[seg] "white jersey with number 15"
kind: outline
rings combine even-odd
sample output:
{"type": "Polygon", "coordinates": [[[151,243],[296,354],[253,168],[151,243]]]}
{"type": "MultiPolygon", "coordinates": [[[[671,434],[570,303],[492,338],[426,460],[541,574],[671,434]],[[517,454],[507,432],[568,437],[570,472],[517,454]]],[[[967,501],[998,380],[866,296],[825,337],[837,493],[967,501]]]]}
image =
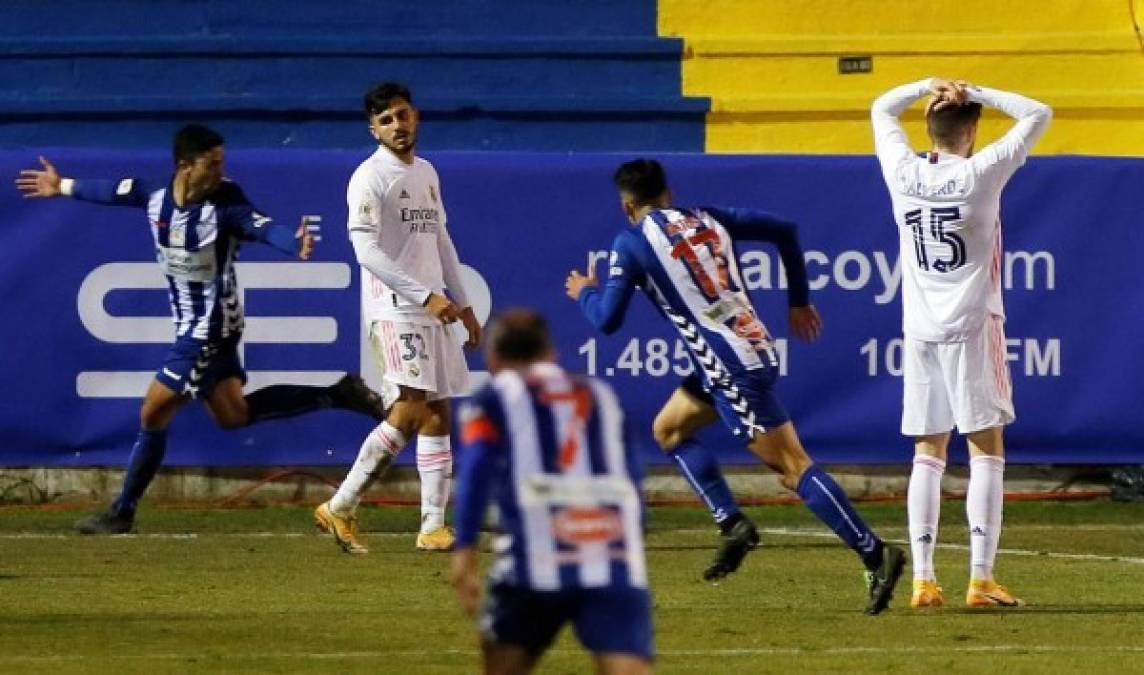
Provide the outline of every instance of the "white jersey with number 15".
{"type": "Polygon", "coordinates": [[[1002,247],[999,214],[1001,192],[1012,175],[1024,162],[1031,147],[1044,132],[1051,118],[1051,110],[1041,103],[1019,95],[985,88],[970,88],[970,100],[998,109],[1019,120],[1002,138],[967,158],[933,152],[920,156],[911,148],[897,117],[911,104],[928,93],[929,79],[892,89],[874,102],[872,114],[876,151],[893,204],[894,217],[899,231],[903,308],[903,333],[915,339],[938,342],[960,341],[978,329],[988,316],[1004,316],[1001,288],[1002,247]]]}

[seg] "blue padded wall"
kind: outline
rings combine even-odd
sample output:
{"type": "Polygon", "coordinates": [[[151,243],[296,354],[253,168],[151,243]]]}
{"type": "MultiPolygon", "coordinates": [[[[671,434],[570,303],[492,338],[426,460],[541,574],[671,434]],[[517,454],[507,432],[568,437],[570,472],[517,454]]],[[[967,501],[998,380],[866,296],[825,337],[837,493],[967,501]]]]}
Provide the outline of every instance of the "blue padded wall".
{"type": "Polygon", "coordinates": [[[167,143],[172,129],[189,120],[215,124],[237,146],[353,147],[369,143],[360,110],[362,92],[372,83],[390,78],[409,84],[428,124],[423,140],[426,149],[702,151],[707,100],[681,96],[681,40],[656,38],[654,0],[499,1],[295,2],[230,2],[126,1],[95,3],[64,0],[47,10],[42,3],[18,0],[0,5],[0,146],[64,145],[144,147],[167,143]]]}

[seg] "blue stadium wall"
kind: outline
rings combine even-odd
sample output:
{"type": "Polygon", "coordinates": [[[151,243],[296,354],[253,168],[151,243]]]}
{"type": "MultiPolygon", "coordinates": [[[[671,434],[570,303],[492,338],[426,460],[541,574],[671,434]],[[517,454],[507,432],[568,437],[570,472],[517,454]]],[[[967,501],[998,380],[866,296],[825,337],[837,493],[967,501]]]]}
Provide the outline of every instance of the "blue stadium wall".
{"type": "Polygon", "coordinates": [[[354,0],[332,3],[266,0],[111,0],[104,2],[60,0],[48,12],[39,0],[8,0],[0,5],[0,147],[76,146],[149,148],[166,146],[175,127],[191,120],[221,127],[232,147],[353,148],[367,141],[362,96],[369,85],[390,79],[407,83],[424,115],[424,149],[567,151],[647,150],[702,151],[708,98],[681,95],[682,40],[657,38],[655,0],[354,0]]]}
{"type": "MultiPolygon", "coordinates": [[[[1139,224],[1144,208],[1144,161],[1066,157],[1032,159],[1013,181],[1004,199],[1009,356],[1019,417],[1008,433],[1012,462],[1139,462],[1144,436],[1139,396],[1144,353],[1139,346],[1144,299],[1137,271],[1144,240],[1139,224]]],[[[0,190],[0,246],[7,254],[0,278],[7,319],[0,377],[0,465],[121,464],[137,427],[138,398],[172,338],[167,305],[143,212],[65,200],[34,201],[0,190]]],[[[825,317],[825,336],[814,345],[782,340],[785,375],[777,386],[813,455],[830,462],[904,462],[911,456],[911,443],[900,435],[900,304],[897,242],[888,199],[872,157],[763,157],[662,154],[681,203],[763,207],[798,220],[816,303],[825,317]]],[[[577,370],[591,370],[616,384],[646,457],[659,460],[648,433],[654,412],[688,369],[682,346],[646,301],[637,299],[623,329],[615,336],[596,335],[562,291],[565,272],[602,259],[623,222],[609,178],[616,164],[629,154],[461,153],[428,153],[439,169],[452,233],[468,271],[467,282],[481,316],[515,305],[538,307],[552,320],[562,363],[577,370]]],[[[294,263],[260,246],[245,246],[240,270],[249,320],[244,359],[254,381],[330,382],[345,370],[372,373],[359,318],[360,276],[345,234],[345,181],[370,148],[352,151],[242,150],[231,152],[229,172],[262,209],[287,224],[308,213],[322,215],[326,234],[314,260],[294,263]]],[[[228,432],[216,431],[197,405],[173,423],[169,461],[183,465],[349,463],[371,421],[335,411],[228,432]]],[[[167,153],[62,149],[47,152],[65,174],[84,177],[166,176],[167,153]]],[[[775,251],[745,246],[736,252],[750,293],[772,331],[785,339],[785,299],[775,251]]],[[[10,176],[36,161],[33,152],[0,152],[0,173],[10,176]]],[[[708,438],[731,461],[747,459],[739,441],[717,431],[708,438]]],[[[481,372],[483,360],[474,353],[468,363],[481,372]]]]}
{"type": "MultiPolygon", "coordinates": [[[[0,149],[0,165],[10,178],[44,151],[67,173],[88,176],[165,175],[170,134],[182,123],[198,121],[219,127],[232,150],[229,171],[268,212],[289,223],[305,212],[323,215],[327,234],[316,260],[303,265],[248,246],[240,269],[250,319],[244,356],[253,381],[329,382],[347,369],[373,376],[358,314],[359,275],[344,234],[344,183],[371,146],[359,105],[366,86],[388,78],[407,82],[423,112],[421,147],[439,165],[453,231],[484,313],[519,304],[539,307],[553,320],[564,364],[609,378],[621,392],[647,458],[659,460],[647,433],[655,410],[687,368],[681,347],[642,300],[618,337],[595,336],[561,292],[563,274],[605,251],[622,222],[608,178],[616,163],[639,152],[664,158],[683,202],[765,207],[798,220],[827,334],[815,345],[782,341],[786,373],[779,389],[814,455],[833,462],[898,462],[910,457],[910,444],[897,433],[900,402],[898,255],[885,192],[871,158],[704,156],[704,122],[710,100],[681,95],[682,40],[657,37],[654,0],[405,0],[320,3],[289,1],[83,0],[0,2],[0,149]]],[[[1004,200],[1009,345],[1019,419],[1009,434],[1013,460],[1028,462],[1140,462],[1144,430],[1137,404],[1143,358],[1136,344],[1144,295],[1134,271],[1143,246],[1138,226],[1144,165],[1131,159],[1036,158],[1017,175],[1004,200]]],[[[63,201],[26,202],[10,189],[0,191],[0,240],[9,256],[0,273],[9,319],[0,368],[0,465],[123,463],[137,423],[137,402],[172,333],[142,214],[63,201]]],[[[196,406],[175,421],[170,458],[176,464],[345,464],[351,460],[370,423],[338,411],[224,434],[196,406]]],[[[785,310],[777,257],[763,248],[738,251],[751,292],[773,332],[785,336],[785,310]]],[[[729,459],[748,459],[736,440],[714,430],[709,437],[729,459]]]]}

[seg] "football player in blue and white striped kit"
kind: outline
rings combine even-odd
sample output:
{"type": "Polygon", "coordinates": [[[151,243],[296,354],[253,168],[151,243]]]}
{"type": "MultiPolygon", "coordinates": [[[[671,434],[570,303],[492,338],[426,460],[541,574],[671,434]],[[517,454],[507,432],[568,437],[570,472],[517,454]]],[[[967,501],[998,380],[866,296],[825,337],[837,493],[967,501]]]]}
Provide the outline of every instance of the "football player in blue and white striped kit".
{"type": "Polygon", "coordinates": [[[140,413],[141,429],[128,461],[122,492],[106,512],[79,521],[75,528],[84,534],[116,534],[132,530],[137,504],[160,467],[166,450],[167,428],[179,409],[193,399],[202,399],[217,425],[229,429],[331,407],[353,410],[381,420],[384,416],[381,400],[358,376],[347,375],[330,387],[276,385],[243,395],[246,378],[237,349],[245,325],[234,266],[241,241],[256,241],[303,260],[310,258],[316,237],[306,217],[296,230],[278,226],[254,208],[237,184],[223,178],[224,139],[212,129],[188,124],[176,133],[173,144],[175,171],[169,182],[152,184],[135,178],[116,180],[83,180],[61,177],[51,162],[41,157],[42,170],[24,170],[15,183],[27,198],[48,198],[63,196],[95,203],[143,208],[146,212],[155,246],[157,261],[165,275],[175,328],[175,340],[144,397],[140,413]]]}
{"type": "Polygon", "coordinates": [[[641,465],[625,438],[623,412],[612,389],[600,380],[568,373],[557,365],[547,326],[542,317],[528,310],[510,310],[495,320],[487,335],[486,357],[493,379],[474,394],[462,412],[462,443],[455,518],[456,537],[451,576],[463,609],[470,617],[478,615],[479,591],[477,556],[478,535],[488,502],[496,501],[500,531],[493,544],[497,556],[490,570],[488,596],[478,617],[485,673],[519,673],[531,671],[564,624],[572,623],[580,642],[594,655],[596,672],[616,674],[650,673],[653,640],[642,526],[641,465]]]}
{"type": "MultiPolygon", "coordinates": [[[[798,248],[794,225],[764,212],[746,209],[686,208],[674,206],[662,166],[654,160],[643,159],[621,164],[614,177],[625,214],[632,225],[614,238],[608,281],[598,289],[592,269],[586,277],[573,269],[566,281],[566,291],[596,328],[611,334],[620,328],[634,290],[641,287],[686,343],[696,372],[681,384],[660,412],[654,425],[655,436],[715,513],[720,495],[730,509],[735,506],[712,454],[693,437],[698,430],[720,418],[736,435],[744,438],[750,451],[781,475],[784,486],[795,491],[814,514],[858,554],[867,570],[870,584],[867,614],[878,614],[887,607],[906,560],[902,549],[884,543],[862,520],[837,482],[808,456],[787,413],[773,391],[779,365],[772,338],[748,298],[738,268],[734,241],[787,241],[784,258],[792,288],[791,325],[797,335],[809,339],[816,337],[822,324],[808,300],[804,260],[798,248]],[[721,491],[707,489],[720,483],[721,491]]],[[[754,531],[742,521],[723,532],[725,550],[748,539],[743,535],[754,531]]]]}

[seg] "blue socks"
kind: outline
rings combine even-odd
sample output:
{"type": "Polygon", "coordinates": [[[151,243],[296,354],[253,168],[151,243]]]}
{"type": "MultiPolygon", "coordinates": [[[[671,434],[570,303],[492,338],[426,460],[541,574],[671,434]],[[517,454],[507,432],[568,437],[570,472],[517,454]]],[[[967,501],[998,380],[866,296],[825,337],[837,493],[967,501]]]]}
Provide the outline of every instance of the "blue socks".
{"type": "Polygon", "coordinates": [[[273,385],[255,391],[245,397],[248,408],[248,424],[253,424],[257,422],[294,416],[331,407],[333,402],[329,387],[298,385],[273,385]]]}
{"type": "Polygon", "coordinates": [[[867,526],[852,506],[847,496],[834,479],[816,465],[811,465],[802,476],[797,487],[797,493],[809,509],[841,539],[862,558],[864,565],[869,569],[874,570],[882,564],[883,543],[867,526]]]}
{"type": "Polygon", "coordinates": [[[130,518],[134,516],[138,502],[155,476],[164,458],[166,447],[166,430],[149,431],[144,429],[140,431],[129,458],[122,491],[111,507],[111,511],[120,516],[130,518]]]}
{"type": "Polygon", "coordinates": [[[684,477],[711,512],[716,523],[722,526],[726,523],[734,524],[739,513],[739,508],[723,476],[715,456],[710,450],[693,439],[687,439],[670,453],[671,458],[675,461],[684,477]]]}

